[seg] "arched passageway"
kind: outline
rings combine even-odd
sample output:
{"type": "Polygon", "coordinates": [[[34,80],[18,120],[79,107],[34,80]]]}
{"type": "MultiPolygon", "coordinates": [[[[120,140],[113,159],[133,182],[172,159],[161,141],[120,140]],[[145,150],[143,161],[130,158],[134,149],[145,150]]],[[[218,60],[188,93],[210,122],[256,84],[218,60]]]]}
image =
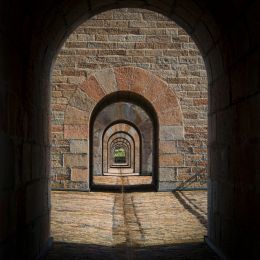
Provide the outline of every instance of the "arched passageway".
{"type": "Polygon", "coordinates": [[[130,144],[130,165],[133,173],[140,173],[141,169],[140,168],[141,162],[140,164],[141,154],[141,140],[140,135],[136,128],[128,123],[115,123],[111,125],[107,127],[107,128],[104,132],[102,141],[103,145],[102,147],[103,153],[103,172],[104,174],[108,172],[108,161],[109,149],[108,151],[109,146],[108,143],[119,137],[122,137],[127,140],[130,144]]]}
{"type": "MultiPolygon", "coordinates": [[[[64,112],[64,120],[54,121],[55,125],[61,127],[60,135],[65,142],[74,143],[75,139],[85,144],[86,153],[70,149],[61,153],[64,159],[71,158],[70,162],[52,168],[53,172],[66,168],[73,172],[78,169],[86,172],[87,179],[67,179],[65,183],[73,189],[80,187],[94,191],[118,189],[121,194],[106,196],[114,201],[107,204],[113,205],[111,234],[107,234],[113,244],[124,243],[134,251],[135,244],[154,244],[162,246],[158,241],[162,239],[169,244],[184,241],[188,234],[182,233],[180,240],[176,239],[176,229],[171,221],[184,217],[174,213],[166,228],[162,220],[168,218],[165,208],[161,207],[157,214],[162,214],[161,220],[152,223],[152,210],[157,197],[145,198],[148,218],[145,224],[141,219],[145,216],[138,214],[139,197],[145,196],[142,192],[135,198],[124,191],[134,189],[167,191],[206,188],[206,179],[207,97],[207,80],[202,59],[196,46],[184,31],[174,23],[167,29],[170,21],[157,13],[141,9],[117,9],[99,15],[83,24],[66,41],[54,67],[54,74],[61,76],[53,76],[53,84],[56,90],[61,89],[61,95],[67,98],[65,109],[56,111],[56,106],[64,100],[57,99],[52,105],[55,114],[59,115],[61,111],[64,112]],[[148,27],[158,27],[150,32],[143,30],[142,25],[133,22],[129,13],[146,21],[148,27]],[[91,41],[95,49],[83,48],[92,58],[87,58],[83,55],[77,55],[80,44],[91,41]],[[115,22],[122,23],[126,14],[129,20],[124,27],[111,34],[115,22]],[[115,152],[120,150],[131,156],[125,156],[123,163],[115,162],[115,152]],[[139,225],[137,237],[133,236],[132,225],[139,225]],[[86,76],[73,76],[73,84],[67,70],[86,76]],[[153,235],[158,232],[155,224],[164,231],[154,240],[153,235]],[[152,228],[151,234],[147,234],[147,225],[152,228]],[[77,164],[78,158],[82,158],[82,165],[77,164]],[[73,62],[64,64],[64,60],[73,62]],[[142,62],[137,62],[144,55],[142,62]],[[71,88],[71,92],[63,92],[71,88]],[[98,32],[103,32],[102,38],[98,32]],[[112,59],[116,55],[117,59],[112,59]],[[149,67],[144,66],[148,63],[149,67]]],[[[187,214],[195,207],[204,209],[206,200],[206,190],[202,199],[203,205],[195,205],[189,208],[186,204],[189,199],[186,195],[165,194],[159,199],[166,200],[164,206],[169,207],[170,196],[175,204],[184,206],[187,214]]],[[[206,221],[199,222],[196,215],[192,212],[195,224],[192,228],[192,241],[202,239],[201,234],[206,231],[206,221]]],[[[94,234],[84,228],[89,238],[70,237],[71,242],[79,239],[83,243],[88,243],[94,234]]],[[[53,213],[54,222],[64,223],[63,228],[69,230],[63,218],[53,213]]],[[[55,239],[60,239],[59,226],[54,224],[52,231],[55,239]]],[[[109,218],[106,214],[110,208],[96,216],[96,221],[109,218]]],[[[62,180],[57,188],[66,188],[62,180]]],[[[93,201],[100,196],[100,192],[92,196],[93,201]]],[[[86,214],[94,210],[90,204],[86,214]]],[[[101,236],[99,243],[105,243],[101,236]]],[[[106,207],[98,203],[98,208],[106,207]]],[[[203,219],[206,213],[202,209],[203,219]]],[[[57,155],[56,150],[51,157],[57,155]]],[[[75,226],[76,231],[81,226],[75,226]]],[[[56,185],[54,178],[51,182],[56,185]]]]}
{"type": "MultiPolygon", "coordinates": [[[[230,258],[259,259],[258,225],[259,199],[259,161],[259,49],[258,13],[260,8],[258,1],[194,1],[190,0],[180,1],[120,1],[109,2],[100,0],[94,1],[53,1],[23,2],[14,0],[1,2],[2,17],[1,22],[1,99],[1,153],[2,157],[1,186],[1,254],[6,258],[21,257],[28,260],[40,255],[49,242],[49,216],[50,208],[48,191],[49,161],[49,106],[50,96],[49,82],[52,63],[66,37],[83,21],[94,14],[117,7],[141,7],[155,10],[178,22],[195,40],[203,55],[206,65],[210,89],[209,96],[209,156],[210,160],[209,171],[209,241],[215,249],[230,258]]],[[[83,166],[80,166],[84,176],[88,175],[83,166]]],[[[66,171],[60,181],[67,178],[66,171]]],[[[53,128],[57,133],[60,128],[53,128]]]]}
{"type": "Polygon", "coordinates": [[[141,96],[133,92],[125,91],[123,92],[115,92],[106,97],[97,104],[92,114],[90,121],[90,160],[92,160],[90,163],[91,188],[96,188],[102,186],[106,186],[110,188],[121,188],[120,180],[119,176],[123,176],[136,181],[128,181],[131,183],[136,187],[136,185],[148,185],[156,187],[156,182],[158,178],[158,166],[156,166],[158,150],[157,132],[158,130],[157,121],[157,116],[151,104],[141,96]],[[114,141],[118,140],[121,137],[128,141],[130,154],[132,158],[132,167],[123,167],[115,166],[108,168],[109,162],[109,150],[114,141]],[[136,177],[132,178],[133,174],[136,177]]]}
{"type": "MultiPolygon", "coordinates": [[[[108,150],[106,150],[105,138],[104,137],[103,156],[103,173],[113,172],[113,170],[111,170],[111,165],[112,167],[115,163],[115,159],[118,161],[120,157],[124,157],[124,162],[121,163],[127,164],[125,166],[130,169],[129,173],[138,173],[140,169],[139,169],[134,165],[140,161],[140,154],[136,153],[136,150],[139,151],[138,146],[140,147],[140,143],[136,143],[131,135],[128,134],[123,132],[115,132],[115,133],[111,135],[109,139],[107,144],[108,150]],[[124,149],[122,151],[121,150],[122,156],[119,155],[120,151],[118,151],[118,155],[115,155],[115,149],[120,149],[120,148],[124,149]],[[107,160],[107,165],[106,163],[107,160]]],[[[118,170],[122,170],[124,169],[120,169],[118,170]]]]}

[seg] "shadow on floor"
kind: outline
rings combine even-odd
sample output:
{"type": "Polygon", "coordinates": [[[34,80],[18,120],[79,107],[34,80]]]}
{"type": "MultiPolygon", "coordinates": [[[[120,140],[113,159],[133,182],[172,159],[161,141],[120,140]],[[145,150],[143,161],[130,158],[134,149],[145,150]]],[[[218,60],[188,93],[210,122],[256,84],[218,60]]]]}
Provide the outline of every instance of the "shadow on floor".
{"type": "Polygon", "coordinates": [[[207,221],[206,214],[208,214],[201,209],[195,204],[186,196],[180,191],[176,191],[178,192],[173,192],[173,194],[184,207],[187,210],[196,217],[201,224],[206,228],[207,228],[207,221]]]}
{"type": "Polygon", "coordinates": [[[108,260],[119,260],[123,259],[134,260],[151,260],[156,259],[165,260],[169,259],[180,260],[215,260],[220,259],[203,243],[189,243],[170,245],[147,247],[127,247],[124,245],[116,247],[112,247],[96,245],[84,244],[69,243],[61,242],[54,242],[53,246],[49,252],[45,259],[48,260],[56,260],[61,259],[72,260],[79,260],[88,259],[99,260],[103,259],[108,260]]]}

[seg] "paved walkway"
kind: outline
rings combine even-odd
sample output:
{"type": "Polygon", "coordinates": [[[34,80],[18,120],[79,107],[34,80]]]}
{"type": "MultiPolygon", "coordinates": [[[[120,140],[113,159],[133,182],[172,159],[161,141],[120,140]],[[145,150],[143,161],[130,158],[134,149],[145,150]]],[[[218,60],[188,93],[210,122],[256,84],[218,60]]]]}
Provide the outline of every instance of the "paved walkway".
{"type": "Polygon", "coordinates": [[[108,175],[106,176],[94,176],[93,178],[93,182],[97,185],[118,185],[120,186],[125,185],[123,186],[130,185],[141,185],[148,184],[148,185],[152,183],[152,177],[150,176],[123,176],[121,177],[108,175]]]}
{"type": "Polygon", "coordinates": [[[127,193],[93,192],[86,193],[80,192],[58,192],[56,191],[52,193],[52,221],[51,232],[55,241],[54,246],[47,258],[48,260],[61,259],[217,259],[206,247],[203,242],[203,238],[206,233],[207,227],[207,206],[206,191],[156,192],[137,192],[127,193]]]}

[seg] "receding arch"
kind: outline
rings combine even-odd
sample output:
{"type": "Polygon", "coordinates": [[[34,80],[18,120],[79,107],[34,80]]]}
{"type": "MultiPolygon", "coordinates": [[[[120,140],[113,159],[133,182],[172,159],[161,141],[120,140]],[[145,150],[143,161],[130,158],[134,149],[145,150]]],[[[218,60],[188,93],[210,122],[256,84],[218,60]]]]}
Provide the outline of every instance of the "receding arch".
{"type": "MultiPolygon", "coordinates": [[[[107,142],[108,144],[108,146],[112,146],[115,142],[121,140],[121,139],[125,139],[126,142],[128,142],[128,147],[129,145],[130,152],[129,157],[130,155],[131,161],[130,162],[133,169],[133,172],[137,172],[136,167],[137,156],[136,151],[135,152],[136,146],[135,141],[132,136],[127,133],[121,132],[117,132],[110,136],[110,137],[107,142]],[[123,135],[123,136],[121,135],[122,133],[123,135]]],[[[103,161],[104,163],[104,159],[103,157],[103,161]]],[[[109,161],[108,158],[107,161],[109,161]]]]}
{"type": "MultiPolygon", "coordinates": [[[[258,32],[255,28],[255,19],[250,19],[259,9],[256,1],[249,4],[248,0],[242,3],[229,1],[224,5],[218,1],[211,2],[201,1],[152,1],[147,2],[139,1],[113,1],[109,4],[105,1],[86,2],[82,0],[72,3],[68,1],[53,2],[47,1],[41,2],[40,7],[28,4],[28,12],[36,14],[29,17],[22,9],[16,13],[6,17],[7,33],[12,31],[13,23],[9,23],[14,17],[27,24],[31,21],[32,25],[31,29],[25,30],[20,30],[20,34],[25,33],[22,39],[24,50],[18,50],[14,56],[20,56],[11,60],[17,67],[17,74],[19,82],[12,92],[17,93],[18,101],[18,106],[26,107],[25,115],[20,116],[25,120],[20,124],[24,127],[19,136],[24,137],[24,143],[33,141],[41,152],[31,154],[31,161],[39,161],[40,165],[48,165],[49,152],[48,144],[49,76],[51,72],[51,64],[60,47],[70,32],[76,28],[80,23],[94,14],[117,7],[140,7],[152,9],[166,15],[175,20],[187,30],[192,37],[198,39],[198,44],[204,55],[212,88],[210,104],[216,103],[216,107],[211,106],[210,126],[227,137],[234,135],[237,142],[237,147],[230,147],[230,140],[215,140],[214,135],[210,141],[211,161],[221,153],[221,149],[216,151],[216,147],[223,147],[232,154],[223,155],[224,164],[230,166],[221,177],[217,167],[211,169],[212,199],[215,203],[212,207],[212,215],[217,217],[215,221],[212,217],[211,234],[214,243],[227,254],[239,256],[241,252],[249,254],[258,250],[253,235],[254,225],[248,226],[247,237],[239,231],[230,245],[229,237],[235,229],[240,230],[242,222],[239,218],[234,224],[233,217],[242,214],[249,224],[250,216],[257,212],[257,207],[251,207],[251,214],[246,214],[247,208],[238,206],[232,212],[226,208],[224,203],[231,203],[235,197],[238,201],[244,201],[244,198],[255,198],[257,189],[251,189],[255,186],[250,182],[245,182],[242,190],[240,182],[235,183],[233,176],[235,174],[232,169],[237,169],[236,163],[244,158],[245,153],[252,151],[248,139],[257,138],[256,134],[252,134],[257,127],[254,123],[250,135],[243,136],[244,132],[238,131],[234,134],[232,120],[234,116],[242,122],[246,116],[244,110],[255,111],[249,121],[256,116],[257,110],[255,106],[256,100],[252,99],[251,88],[247,88],[247,78],[244,82],[240,82],[240,73],[232,74],[236,66],[243,66],[248,62],[253,65],[252,58],[249,54],[257,55],[258,32]],[[231,95],[223,106],[223,96],[213,94],[226,92],[231,95]],[[249,240],[238,250],[235,246],[243,237],[249,240]],[[24,85],[26,96],[27,103],[20,99],[24,96],[20,93],[24,85]],[[245,18],[230,21],[230,14],[245,18]],[[219,232],[215,226],[221,225],[225,232],[219,232]],[[241,35],[244,35],[243,42],[239,41],[241,35]],[[254,245],[255,250],[249,250],[251,245],[254,245]],[[35,123],[30,115],[35,115],[35,123]],[[22,57],[29,60],[21,62],[22,57]],[[226,119],[227,124],[223,124],[223,118],[226,119]],[[227,200],[222,199],[223,194],[229,194],[223,197],[227,200]],[[220,80],[213,82],[212,78],[220,80]],[[28,108],[25,103],[31,104],[28,108]],[[235,190],[229,187],[237,187],[235,190]],[[245,142],[247,146],[243,146],[245,142]]],[[[49,167],[47,166],[36,175],[43,176],[39,185],[47,194],[47,186],[41,182],[47,182],[49,167]]],[[[39,245],[34,246],[31,251],[36,256],[39,252],[39,246],[43,246],[47,239],[48,234],[39,239],[39,245]]],[[[34,189],[30,189],[33,182],[28,182],[29,189],[21,189],[21,195],[35,195],[34,189]]],[[[245,166],[255,165],[257,156],[250,156],[245,166]]],[[[254,170],[244,175],[253,182],[256,178],[254,170]]],[[[17,122],[17,113],[10,113],[10,122],[17,122]]],[[[246,66],[244,75],[251,71],[252,66],[246,66]]],[[[47,216],[46,208],[42,206],[39,211],[47,216]]],[[[9,33],[7,34],[8,48],[12,51],[14,47],[9,46],[9,33]]],[[[18,224],[18,230],[23,230],[25,224],[18,224]]],[[[40,229],[48,228],[48,220],[40,229]]],[[[16,244],[25,239],[21,235],[16,244]]],[[[4,132],[9,134],[7,127],[3,126],[4,132]]],[[[27,204],[29,209],[33,209],[34,205],[27,204]]],[[[29,220],[26,226],[28,226],[35,220],[29,220]]],[[[18,154],[18,158],[22,157],[22,150],[18,154]]],[[[257,89],[257,82],[251,85],[257,89]]],[[[22,203],[20,208],[26,207],[22,203]]],[[[8,137],[3,137],[9,142],[8,137]]]]}
{"type": "MultiPolygon", "coordinates": [[[[108,141],[108,146],[109,148],[107,152],[108,152],[107,161],[107,167],[108,172],[112,172],[111,168],[111,166],[109,170],[109,164],[111,165],[112,154],[111,149],[117,148],[121,145],[125,147],[125,151],[127,151],[128,155],[128,159],[126,167],[127,167],[131,170],[130,173],[134,173],[135,169],[135,152],[134,154],[135,145],[133,139],[129,138],[126,138],[130,136],[126,136],[115,133],[108,141]]],[[[102,161],[104,162],[104,157],[102,161]]]]}
{"type": "Polygon", "coordinates": [[[133,149],[130,144],[127,140],[119,139],[121,140],[115,140],[111,143],[109,151],[110,154],[109,155],[110,158],[108,158],[109,164],[109,168],[111,168],[114,166],[116,166],[118,168],[123,168],[127,167],[128,168],[132,168],[131,155],[131,150],[133,149]],[[118,155],[119,152],[122,155],[118,155]],[[118,164],[121,163],[121,165],[118,164]]]}
{"type": "MultiPolygon", "coordinates": [[[[102,131],[101,136],[104,136],[104,134],[110,127],[119,123],[125,123],[135,127],[141,141],[149,138],[150,134],[145,136],[141,132],[145,130],[142,125],[147,120],[151,120],[151,125],[148,130],[151,131],[152,143],[153,148],[150,148],[155,152],[151,153],[152,158],[152,162],[151,166],[153,179],[152,184],[154,186],[157,180],[156,173],[155,175],[156,169],[156,150],[158,146],[156,143],[158,132],[157,117],[156,113],[149,102],[141,96],[137,94],[125,91],[119,93],[117,92],[106,96],[98,105],[93,111],[90,121],[90,135],[94,135],[94,125],[96,118],[98,118],[100,111],[104,111],[105,108],[117,104],[133,104],[127,107],[131,109],[136,107],[137,109],[141,103],[141,107],[145,116],[145,121],[138,119],[138,117],[134,117],[131,119],[125,115],[126,111],[123,106],[119,111],[120,116],[112,119],[114,120],[103,122],[104,126],[102,131]],[[142,102],[139,101],[142,100],[142,102]]],[[[91,154],[93,154],[92,146],[95,141],[91,138],[90,142],[90,158],[94,158],[91,154]]],[[[93,163],[93,159],[90,163],[90,175],[93,179],[93,173],[91,173],[93,163]]],[[[146,166],[142,166],[142,172],[140,173],[141,175],[146,166]]],[[[142,146],[147,146],[148,144],[143,143],[142,146]]],[[[145,163],[145,159],[140,162],[145,163]]],[[[110,115],[112,113],[107,113],[110,115]]]]}
{"type": "Polygon", "coordinates": [[[123,121],[125,122],[114,122],[105,129],[102,137],[103,149],[103,160],[102,158],[103,166],[103,171],[104,173],[107,166],[107,164],[105,158],[105,152],[107,148],[106,142],[107,144],[111,138],[115,135],[117,135],[121,133],[128,135],[130,139],[129,141],[132,143],[134,148],[131,154],[132,154],[133,158],[133,168],[135,173],[141,172],[141,154],[142,144],[141,135],[139,130],[135,125],[131,123],[127,123],[127,121],[123,121]]]}

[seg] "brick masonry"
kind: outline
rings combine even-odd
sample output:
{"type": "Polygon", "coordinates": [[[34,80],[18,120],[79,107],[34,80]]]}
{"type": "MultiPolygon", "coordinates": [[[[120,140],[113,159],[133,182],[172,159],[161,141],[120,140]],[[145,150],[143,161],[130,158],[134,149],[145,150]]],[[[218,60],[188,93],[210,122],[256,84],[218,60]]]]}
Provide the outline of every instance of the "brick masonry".
{"type": "MultiPolygon", "coordinates": [[[[157,13],[141,9],[115,9],[95,16],[77,28],[65,42],[58,56],[53,70],[52,81],[52,187],[73,188],[89,188],[85,176],[80,182],[78,177],[74,178],[73,169],[79,168],[88,172],[88,150],[85,145],[88,141],[88,124],[90,114],[85,111],[91,111],[99,99],[106,94],[116,90],[116,76],[119,83],[121,70],[115,68],[124,66],[141,68],[163,80],[170,91],[165,97],[176,94],[181,113],[181,117],[173,112],[162,114],[161,119],[164,126],[160,128],[163,133],[163,140],[164,145],[160,146],[160,159],[164,163],[160,170],[160,189],[173,189],[179,186],[192,187],[204,187],[207,173],[207,83],[206,72],[202,57],[196,45],[186,32],[175,23],[167,18],[157,13]],[[182,122],[182,128],[171,128],[168,123],[174,121],[178,123],[182,122]],[[178,138],[183,132],[185,138],[178,138]],[[83,93],[92,93],[87,96],[83,93]],[[112,69],[116,73],[111,73],[112,69]]],[[[150,84],[150,88],[145,94],[153,103],[155,107],[160,106],[165,109],[166,99],[156,103],[157,84],[150,84]]],[[[122,88],[127,87],[122,76],[120,84],[122,88]]],[[[144,80],[139,83],[149,84],[144,80]]],[[[140,88],[132,90],[138,92],[140,88]]],[[[139,75],[139,79],[143,77],[139,75]]]]}

